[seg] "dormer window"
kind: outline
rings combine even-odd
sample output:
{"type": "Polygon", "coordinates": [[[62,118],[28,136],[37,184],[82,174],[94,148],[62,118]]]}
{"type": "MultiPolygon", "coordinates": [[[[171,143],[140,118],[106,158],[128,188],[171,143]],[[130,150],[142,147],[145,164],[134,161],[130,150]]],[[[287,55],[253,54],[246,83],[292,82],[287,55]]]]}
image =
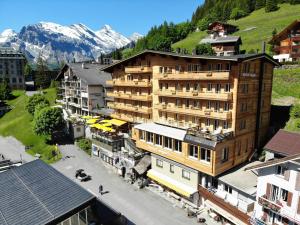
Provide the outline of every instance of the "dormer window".
{"type": "Polygon", "coordinates": [[[282,165],[278,165],[276,168],[276,174],[282,176],[284,176],[284,172],[286,171],[286,167],[285,167],[282,165]]]}

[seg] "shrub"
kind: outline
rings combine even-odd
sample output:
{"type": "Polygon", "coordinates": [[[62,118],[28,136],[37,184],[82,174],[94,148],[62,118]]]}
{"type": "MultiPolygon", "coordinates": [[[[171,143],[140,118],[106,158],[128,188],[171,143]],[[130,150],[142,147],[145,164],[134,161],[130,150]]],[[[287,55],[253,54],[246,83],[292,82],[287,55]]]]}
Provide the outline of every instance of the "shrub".
{"type": "Polygon", "coordinates": [[[290,115],[292,118],[299,119],[300,117],[300,104],[297,104],[295,105],[291,108],[290,115]]]}
{"type": "Polygon", "coordinates": [[[84,138],[80,138],[82,139],[78,139],[77,142],[78,147],[80,148],[88,154],[91,155],[91,152],[92,144],[91,140],[84,138]]]}
{"type": "Polygon", "coordinates": [[[34,95],[30,97],[26,105],[26,109],[30,114],[34,115],[35,111],[35,107],[39,104],[50,105],[49,101],[45,98],[46,97],[40,94],[34,94],[34,95]]]}
{"type": "Polygon", "coordinates": [[[231,13],[230,15],[230,19],[236,20],[246,16],[248,14],[243,10],[238,8],[234,8],[231,13]]]}
{"type": "Polygon", "coordinates": [[[215,53],[210,44],[199,44],[198,46],[197,44],[195,51],[196,49],[196,54],[199,55],[214,55],[215,53]]]}

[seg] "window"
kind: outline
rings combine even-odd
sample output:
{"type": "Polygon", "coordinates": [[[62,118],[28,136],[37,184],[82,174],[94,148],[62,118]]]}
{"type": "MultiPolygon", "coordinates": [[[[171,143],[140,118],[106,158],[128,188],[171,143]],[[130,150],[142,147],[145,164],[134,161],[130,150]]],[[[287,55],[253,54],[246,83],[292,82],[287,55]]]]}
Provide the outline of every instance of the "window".
{"type": "Polygon", "coordinates": [[[231,69],[231,64],[230,63],[226,63],[226,70],[230,71],[231,69]]]}
{"type": "Polygon", "coordinates": [[[16,78],[12,78],[12,83],[16,83],[17,82],[16,78]]]}
{"type": "Polygon", "coordinates": [[[222,92],[221,91],[221,84],[216,84],[215,92],[218,93],[222,92]]]}
{"type": "Polygon", "coordinates": [[[211,158],[211,152],[210,150],[205,148],[201,148],[200,150],[201,152],[201,157],[200,159],[207,162],[210,162],[211,158]]]}
{"type": "Polygon", "coordinates": [[[241,89],[242,89],[242,93],[247,94],[248,93],[248,89],[249,85],[247,84],[242,84],[241,89]]]}
{"type": "Polygon", "coordinates": [[[230,104],[227,102],[225,102],[224,105],[224,111],[229,111],[230,109],[230,104]]]}
{"type": "Polygon", "coordinates": [[[181,90],[181,87],[179,83],[176,85],[176,89],[177,91],[181,90]]]}
{"type": "Polygon", "coordinates": [[[207,91],[210,91],[208,92],[212,91],[212,85],[213,84],[209,83],[207,85],[207,91]]]}
{"type": "Polygon", "coordinates": [[[223,129],[228,129],[228,121],[223,121],[223,129]]]}
{"type": "Polygon", "coordinates": [[[176,99],[176,105],[177,107],[181,106],[181,100],[180,99],[176,99]]]}
{"type": "Polygon", "coordinates": [[[215,102],[215,104],[214,111],[217,112],[219,111],[220,107],[220,102],[216,101],[218,102],[215,102]]]}
{"type": "Polygon", "coordinates": [[[153,139],[154,135],[153,133],[147,132],[147,142],[152,143],[153,143],[153,139]]]}
{"type": "Polygon", "coordinates": [[[219,120],[214,120],[214,130],[217,130],[219,126],[219,120]]]}
{"type": "Polygon", "coordinates": [[[140,140],[144,140],[145,142],[145,131],[140,131],[140,140]]]}
{"type": "Polygon", "coordinates": [[[224,187],[224,191],[228,192],[228,193],[232,194],[232,187],[228,186],[230,185],[225,184],[224,187]]]}
{"type": "Polygon", "coordinates": [[[81,132],[81,127],[77,127],[76,130],[77,132],[81,132]]]}
{"type": "Polygon", "coordinates": [[[175,65],[175,70],[177,73],[181,71],[182,71],[181,66],[182,65],[175,65]]]}
{"type": "Polygon", "coordinates": [[[170,172],[173,173],[174,173],[174,165],[170,164],[170,172]]]}
{"type": "Polygon", "coordinates": [[[163,168],[163,161],[159,159],[156,159],[156,166],[162,168],[163,168]]]}
{"type": "Polygon", "coordinates": [[[288,196],[288,191],[284,189],[281,189],[281,193],[280,196],[281,200],[285,201],[286,202],[287,202],[288,196]]]}
{"type": "Polygon", "coordinates": [[[22,83],[23,82],[22,78],[19,78],[19,83],[22,83]]]}
{"type": "Polygon", "coordinates": [[[182,177],[186,179],[190,180],[190,172],[185,170],[182,170],[182,177]]]}
{"type": "Polygon", "coordinates": [[[222,162],[224,162],[228,161],[229,152],[229,148],[227,147],[226,147],[222,149],[222,162]]]}
{"type": "Polygon", "coordinates": [[[225,92],[230,92],[231,90],[231,86],[228,82],[226,85],[225,83],[225,92]]]}
{"type": "Polygon", "coordinates": [[[222,70],[222,64],[218,63],[220,64],[217,64],[217,70],[220,71],[222,70]]]}
{"type": "Polygon", "coordinates": [[[164,147],[170,149],[172,149],[172,139],[168,137],[164,137],[164,147]]]}
{"type": "Polygon", "coordinates": [[[155,144],[161,146],[162,146],[162,136],[157,134],[155,136],[155,144]]]}
{"type": "Polygon", "coordinates": [[[163,88],[163,84],[161,82],[159,85],[159,89],[162,90],[163,88]]]}
{"type": "Polygon", "coordinates": [[[240,108],[240,112],[247,112],[248,105],[246,104],[248,103],[241,103],[240,108]]]}
{"type": "Polygon", "coordinates": [[[200,89],[199,86],[201,86],[197,83],[195,83],[194,86],[194,91],[196,91],[200,89]]]}
{"type": "Polygon", "coordinates": [[[169,86],[168,83],[165,83],[165,89],[168,89],[169,86]]]}
{"type": "Polygon", "coordinates": [[[212,71],[213,69],[213,64],[208,64],[208,71],[212,71]]]}
{"type": "Polygon", "coordinates": [[[174,150],[180,152],[182,152],[182,142],[178,140],[175,139],[175,143],[174,150]]]}
{"type": "Polygon", "coordinates": [[[279,196],[278,198],[279,192],[279,187],[274,185],[271,185],[271,200],[274,201],[278,200],[279,196]]]}
{"type": "Polygon", "coordinates": [[[276,174],[279,175],[284,176],[284,173],[286,169],[282,166],[280,165],[279,164],[276,168],[276,174]]]}
{"type": "Polygon", "coordinates": [[[207,101],[207,109],[211,109],[212,103],[211,101],[207,101]]]}
{"type": "Polygon", "coordinates": [[[250,63],[243,63],[243,73],[249,73],[250,71],[250,63]]]}
{"type": "Polygon", "coordinates": [[[189,145],[189,154],[190,156],[198,159],[198,146],[193,145],[189,145]]]}
{"type": "Polygon", "coordinates": [[[240,130],[242,130],[246,128],[246,120],[241,120],[240,123],[240,128],[239,126],[240,130]]]}
{"type": "Polygon", "coordinates": [[[210,126],[210,119],[206,119],[205,125],[208,126],[210,126]]]}
{"type": "Polygon", "coordinates": [[[187,92],[190,91],[190,84],[188,82],[186,85],[186,90],[187,92]]]}
{"type": "Polygon", "coordinates": [[[190,104],[190,100],[188,99],[186,99],[186,102],[185,107],[188,108],[190,104]]]}

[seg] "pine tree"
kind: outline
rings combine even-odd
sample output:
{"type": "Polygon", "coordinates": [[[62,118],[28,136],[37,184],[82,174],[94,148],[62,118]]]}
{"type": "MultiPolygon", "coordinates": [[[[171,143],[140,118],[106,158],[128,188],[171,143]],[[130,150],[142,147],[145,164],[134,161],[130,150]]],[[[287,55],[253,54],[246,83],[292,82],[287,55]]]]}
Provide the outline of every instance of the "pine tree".
{"type": "Polygon", "coordinates": [[[290,0],[290,3],[291,5],[300,4],[300,0],[290,0]]]}
{"type": "Polygon", "coordinates": [[[278,10],[277,1],[278,0],[266,0],[265,12],[270,12],[278,10]]]}
{"type": "Polygon", "coordinates": [[[266,0],[256,0],[255,7],[256,10],[261,8],[265,7],[266,4],[266,0]]]}
{"type": "Polygon", "coordinates": [[[49,78],[47,76],[46,72],[48,69],[46,64],[41,55],[40,53],[37,60],[37,66],[35,78],[35,84],[37,87],[44,88],[48,87],[50,82],[49,78]]]}

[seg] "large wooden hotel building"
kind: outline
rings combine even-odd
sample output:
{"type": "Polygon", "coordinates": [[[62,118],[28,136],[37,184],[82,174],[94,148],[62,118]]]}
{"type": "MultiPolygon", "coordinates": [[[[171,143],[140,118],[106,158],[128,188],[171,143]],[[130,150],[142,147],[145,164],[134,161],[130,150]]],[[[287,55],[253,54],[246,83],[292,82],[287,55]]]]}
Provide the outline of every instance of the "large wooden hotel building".
{"type": "Polygon", "coordinates": [[[206,188],[217,186],[217,176],[248,160],[258,148],[264,144],[269,124],[270,114],[273,69],[277,62],[265,54],[223,56],[210,56],[188,55],[147,50],[139,54],[106,67],[104,71],[112,73],[112,80],[107,83],[113,86],[113,91],[107,95],[114,98],[114,102],[108,104],[114,111],[112,117],[130,122],[132,126],[131,135],[138,148],[151,153],[151,168],[146,175],[152,179],[164,186],[171,189],[183,197],[197,204],[201,203],[198,192],[199,185],[206,188]]]}

